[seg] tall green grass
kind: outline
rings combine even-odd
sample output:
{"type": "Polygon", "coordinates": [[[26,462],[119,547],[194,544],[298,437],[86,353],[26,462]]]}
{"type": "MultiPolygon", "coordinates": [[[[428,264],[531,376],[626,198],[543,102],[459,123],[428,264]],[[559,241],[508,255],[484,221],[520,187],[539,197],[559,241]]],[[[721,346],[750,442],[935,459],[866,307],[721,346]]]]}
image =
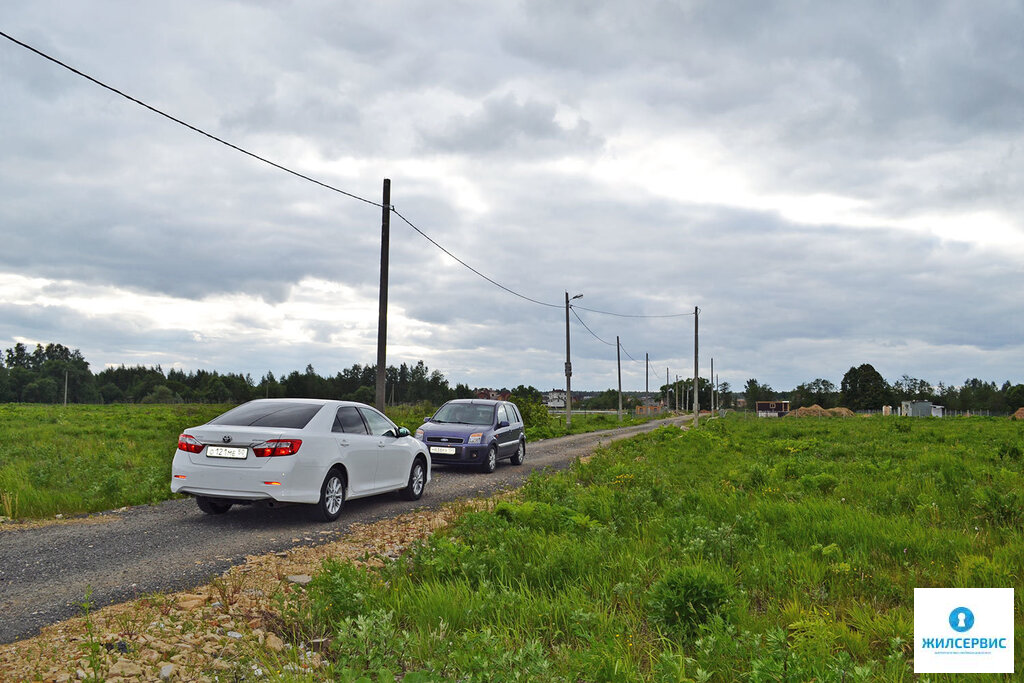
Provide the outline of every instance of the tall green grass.
{"type": "MultiPolygon", "coordinates": [[[[607,448],[565,473],[532,476],[520,499],[470,513],[398,561],[374,571],[333,563],[314,579],[304,600],[291,604],[288,621],[294,640],[328,636],[334,679],[409,675],[408,680],[517,681],[913,681],[913,588],[1017,586],[1024,575],[1024,530],[1019,497],[1024,488],[1021,426],[1002,419],[914,420],[882,417],[826,420],[718,420],[692,432],[666,427],[607,448]]],[[[1021,633],[1024,596],[1017,590],[1017,671],[1022,670],[1021,633]]],[[[998,676],[930,676],[930,680],[1004,680],[998,676]]]]}
{"type": "Polygon", "coordinates": [[[0,404],[0,515],[12,518],[37,518],[93,512],[170,499],[170,468],[178,436],[184,428],[208,421],[229,407],[220,405],[71,405],[0,404]]]}

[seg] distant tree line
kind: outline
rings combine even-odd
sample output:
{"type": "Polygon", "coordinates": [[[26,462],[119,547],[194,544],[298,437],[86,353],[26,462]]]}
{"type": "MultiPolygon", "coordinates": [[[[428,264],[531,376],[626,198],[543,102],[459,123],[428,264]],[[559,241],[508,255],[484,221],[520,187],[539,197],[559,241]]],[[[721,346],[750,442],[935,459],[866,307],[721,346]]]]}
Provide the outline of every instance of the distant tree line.
{"type": "MultiPolygon", "coordinates": [[[[66,399],[68,403],[239,403],[256,398],[273,397],[311,397],[360,401],[371,404],[375,400],[376,366],[357,364],[330,377],[319,376],[309,364],[303,372],[295,371],[278,378],[270,371],[257,382],[249,375],[200,370],[186,372],[174,369],[165,373],[161,367],[125,366],[111,367],[94,374],[78,349],[71,350],[60,344],[37,345],[31,352],[24,344],[19,343],[5,351],[0,366],[0,402],[62,403],[66,399]]],[[[474,393],[466,384],[457,384],[453,389],[442,373],[430,370],[420,361],[413,365],[390,366],[385,370],[388,404],[428,402],[436,405],[453,398],[471,397],[474,393]]]]}
{"type": "MultiPolygon", "coordinates": [[[[701,377],[698,380],[698,392],[699,407],[702,411],[711,409],[713,392],[715,397],[714,403],[716,407],[725,408],[734,408],[735,396],[728,382],[721,382],[716,386],[708,379],[701,377]]],[[[659,391],[662,398],[667,396],[669,405],[673,408],[678,405],[687,409],[691,409],[693,401],[693,377],[685,379],[681,378],[676,382],[660,386],[659,391]]]]}
{"type": "Polygon", "coordinates": [[[789,400],[792,409],[816,404],[824,408],[844,407],[854,410],[880,410],[884,405],[897,406],[904,401],[919,400],[930,401],[952,411],[986,411],[997,414],[1013,412],[1024,405],[1024,384],[1016,384],[1006,381],[1001,385],[976,378],[968,379],[960,387],[941,383],[933,385],[926,380],[903,375],[895,382],[889,384],[871,364],[863,364],[846,371],[838,388],[828,380],[820,378],[800,385],[788,392],[775,391],[769,386],[751,378],[747,381],[744,394],[749,408],[757,401],[770,400],[789,400]]]}

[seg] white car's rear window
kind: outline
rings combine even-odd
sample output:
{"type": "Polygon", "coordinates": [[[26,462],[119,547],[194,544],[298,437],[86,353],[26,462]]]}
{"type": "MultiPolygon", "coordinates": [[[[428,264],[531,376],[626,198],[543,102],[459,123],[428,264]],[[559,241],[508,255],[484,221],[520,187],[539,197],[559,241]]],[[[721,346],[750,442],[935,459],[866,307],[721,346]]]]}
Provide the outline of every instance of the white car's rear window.
{"type": "Polygon", "coordinates": [[[263,402],[243,404],[211,420],[208,424],[214,424],[236,426],[255,426],[275,428],[288,428],[301,429],[305,427],[317,412],[322,408],[322,404],[283,402],[267,402],[263,402]]]}

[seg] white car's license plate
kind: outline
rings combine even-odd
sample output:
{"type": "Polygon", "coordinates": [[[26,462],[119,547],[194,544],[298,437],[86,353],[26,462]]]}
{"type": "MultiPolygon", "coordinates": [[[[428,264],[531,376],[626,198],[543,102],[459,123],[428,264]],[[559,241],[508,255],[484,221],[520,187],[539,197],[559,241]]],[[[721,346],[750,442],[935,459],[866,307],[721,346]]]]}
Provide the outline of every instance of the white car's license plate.
{"type": "Polygon", "coordinates": [[[456,449],[453,447],[443,447],[434,446],[430,447],[431,454],[435,453],[441,455],[453,455],[456,453],[456,449]]]}
{"type": "Polygon", "coordinates": [[[207,457],[245,459],[247,455],[248,448],[209,446],[207,448],[207,457]]]}

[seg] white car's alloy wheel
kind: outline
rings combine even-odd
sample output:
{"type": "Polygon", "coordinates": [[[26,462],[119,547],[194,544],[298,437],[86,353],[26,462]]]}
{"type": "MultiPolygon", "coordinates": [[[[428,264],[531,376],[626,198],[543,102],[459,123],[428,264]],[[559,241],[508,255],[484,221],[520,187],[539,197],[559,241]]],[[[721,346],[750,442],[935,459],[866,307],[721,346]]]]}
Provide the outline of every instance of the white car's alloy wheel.
{"type": "Polygon", "coordinates": [[[407,500],[416,500],[420,499],[423,493],[426,481],[426,471],[424,463],[421,459],[417,459],[414,463],[412,468],[407,486],[402,491],[403,497],[407,500]]]}
{"type": "Polygon", "coordinates": [[[320,501],[313,506],[314,517],[320,521],[331,522],[337,519],[344,505],[345,499],[345,481],[343,475],[333,469],[327,476],[321,488],[320,501]]]}
{"type": "Polygon", "coordinates": [[[330,479],[326,488],[325,495],[325,508],[329,514],[334,515],[340,512],[344,499],[344,495],[342,483],[339,478],[335,476],[330,479]]]}

